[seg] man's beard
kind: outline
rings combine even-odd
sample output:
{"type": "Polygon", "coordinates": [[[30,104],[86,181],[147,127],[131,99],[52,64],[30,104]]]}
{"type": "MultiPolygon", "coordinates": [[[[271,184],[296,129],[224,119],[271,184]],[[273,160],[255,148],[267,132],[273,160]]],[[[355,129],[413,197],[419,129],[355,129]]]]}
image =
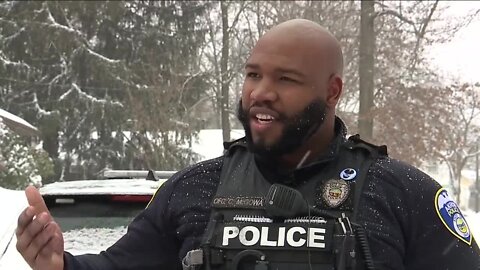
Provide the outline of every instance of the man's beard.
{"type": "MultiPolygon", "coordinates": [[[[326,103],[318,98],[306,106],[302,111],[291,117],[289,117],[279,112],[279,117],[274,120],[282,122],[284,126],[279,139],[271,145],[267,145],[264,140],[253,141],[250,124],[250,117],[248,109],[247,110],[243,109],[241,100],[237,110],[237,117],[244,127],[247,144],[250,151],[265,158],[274,158],[282,155],[291,153],[297,149],[317,131],[320,126],[324,123],[326,116],[326,103]]],[[[270,106],[269,109],[274,110],[270,106]]]]}

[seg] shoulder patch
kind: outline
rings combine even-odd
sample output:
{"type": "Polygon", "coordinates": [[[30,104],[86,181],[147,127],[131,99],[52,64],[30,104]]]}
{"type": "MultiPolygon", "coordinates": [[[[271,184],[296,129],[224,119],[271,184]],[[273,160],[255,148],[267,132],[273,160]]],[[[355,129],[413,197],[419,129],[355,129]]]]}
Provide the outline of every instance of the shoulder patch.
{"type": "Polygon", "coordinates": [[[152,197],[151,196],[150,200],[145,208],[146,209],[148,208],[153,201],[155,197],[159,191],[162,186],[161,184],[156,190],[152,197]]]}
{"type": "Polygon", "coordinates": [[[442,222],[451,233],[456,237],[471,246],[472,239],[472,235],[465,218],[461,212],[460,209],[453,199],[450,196],[445,188],[440,188],[437,192],[435,196],[435,208],[437,213],[439,217],[442,222]]]}

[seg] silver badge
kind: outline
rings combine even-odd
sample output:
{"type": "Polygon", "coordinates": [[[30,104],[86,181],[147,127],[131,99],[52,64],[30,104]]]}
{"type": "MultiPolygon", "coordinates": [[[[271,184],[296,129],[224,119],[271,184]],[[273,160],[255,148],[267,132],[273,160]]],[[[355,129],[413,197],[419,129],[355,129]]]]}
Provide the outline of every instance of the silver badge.
{"type": "Polygon", "coordinates": [[[340,174],[340,178],[347,181],[353,180],[356,177],[357,173],[355,169],[351,168],[347,168],[343,170],[342,170],[340,174]]]}
{"type": "Polygon", "coordinates": [[[348,197],[350,191],[350,187],[348,183],[344,180],[340,179],[331,179],[326,182],[323,187],[322,194],[323,199],[328,206],[334,208],[340,206],[348,197]]]}

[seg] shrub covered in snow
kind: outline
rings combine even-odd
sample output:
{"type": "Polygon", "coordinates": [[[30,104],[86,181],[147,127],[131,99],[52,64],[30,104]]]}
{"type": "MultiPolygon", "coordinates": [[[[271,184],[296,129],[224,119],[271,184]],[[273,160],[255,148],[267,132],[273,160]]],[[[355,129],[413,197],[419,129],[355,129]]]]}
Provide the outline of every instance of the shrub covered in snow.
{"type": "Polygon", "coordinates": [[[3,187],[13,189],[22,189],[27,185],[31,183],[37,185],[41,184],[42,179],[53,175],[53,163],[46,152],[39,148],[34,147],[29,140],[22,137],[12,132],[2,123],[0,118],[0,186],[3,187]]]}

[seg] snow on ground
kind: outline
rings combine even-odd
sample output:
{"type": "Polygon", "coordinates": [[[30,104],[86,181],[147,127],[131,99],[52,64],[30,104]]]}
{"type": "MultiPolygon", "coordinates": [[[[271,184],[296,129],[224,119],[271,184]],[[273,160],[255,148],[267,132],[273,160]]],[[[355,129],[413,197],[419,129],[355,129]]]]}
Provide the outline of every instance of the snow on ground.
{"type": "Polygon", "coordinates": [[[18,215],[26,206],[27,202],[23,191],[16,191],[5,189],[0,187],[0,201],[1,205],[8,207],[2,207],[2,217],[0,223],[0,250],[6,244],[5,241],[9,241],[10,236],[7,232],[12,230],[11,228],[16,226],[16,223],[18,215]]]}
{"type": "Polygon", "coordinates": [[[16,191],[5,189],[0,187],[0,204],[7,207],[2,207],[2,216],[0,220],[0,270],[17,270],[30,269],[19,253],[15,250],[15,244],[16,238],[14,234],[17,222],[17,219],[19,215],[27,205],[27,201],[23,191],[16,191]],[[4,250],[7,253],[3,254],[4,250]],[[8,245],[10,248],[6,249],[8,245]]]}
{"type": "MultiPolygon", "coordinates": [[[[198,136],[198,140],[194,140],[192,144],[192,150],[197,154],[201,155],[201,160],[206,160],[210,159],[215,158],[223,154],[223,137],[221,129],[204,129],[199,132],[198,136]]],[[[236,129],[231,130],[231,140],[239,139],[244,136],[244,130],[236,129]]]]}
{"type": "Polygon", "coordinates": [[[466,215],[467,222],[472,232],[472,234],[477,242],[478,244],[480,241],[480,212],[476,213],[475,212],[470,210],[471,211],[464,211],[465,217],[466,215]]]}
{"type": "Polygon", "coordinates": [[[64,248],[69,252],[74,255],[87,254],[96,254],[100,251],[105,250],[112,245],[122,237],[127,231],[127,227],[120,226],[115,228],[88,228],[76,230],[69,231],[64,233],[64,238],[65,244],[64,248]],[[92,237],[93,234],[97,237],[92,237]]]}

